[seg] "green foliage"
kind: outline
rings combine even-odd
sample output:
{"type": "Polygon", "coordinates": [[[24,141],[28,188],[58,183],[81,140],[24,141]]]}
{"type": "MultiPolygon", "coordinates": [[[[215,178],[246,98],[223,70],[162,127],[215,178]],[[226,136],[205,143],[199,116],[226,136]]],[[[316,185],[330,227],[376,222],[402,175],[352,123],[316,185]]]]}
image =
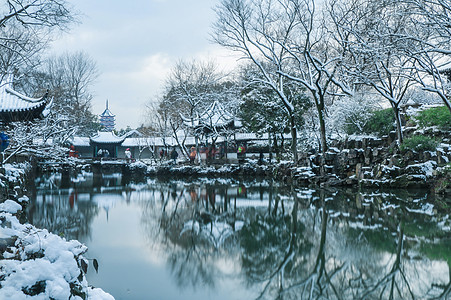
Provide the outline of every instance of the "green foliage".
{"type": "Polygon", "coordinates": [[[436,222],[428,220],[419,217],[409,221],[404,222],[404,234],[408,236],[417,238],[420,237],[430,238],[439,237],[443,237],[443,231],[438,227],[436,222]]]}
{"type": "Polygon", "coordinates": [[[451,129],[451,114],[449,110],[444,106],[436,107],[421,111],[416,117],[418,124],[422,127],[436,126],[440,128],[440,129],[449,130],[451,129]]]}
{"type": "Polygon", "coordinates": [[[404,139],[404,141],[400,148],[402,152],[409,150],[418,151],[435,151],[440,141],[431,137],[420,135],[416,135],[409,138],[404,139]]]}
{"type": "Polygon", "coordinates": [[[372,116],[364,127],[364,131],[371,133],[376,133],[382,135],[387,135],[391,131],[395,129],[395,119],[393,110],[390,108],[382,110],[375,111],[372,116]]]}
{"type": "Polygon", "coordinates": [[[390,107],[389,109],[380,110],[372,112],[370,117],[365,124],[361,130],[355,124],[355,122],[347,122],[348,124],[345,129],[346,133],[350,134],[359,133],[370,133],[380,135],[388,135],[391,131],[395,129],[395,119],[393,111],[390,107]]]}

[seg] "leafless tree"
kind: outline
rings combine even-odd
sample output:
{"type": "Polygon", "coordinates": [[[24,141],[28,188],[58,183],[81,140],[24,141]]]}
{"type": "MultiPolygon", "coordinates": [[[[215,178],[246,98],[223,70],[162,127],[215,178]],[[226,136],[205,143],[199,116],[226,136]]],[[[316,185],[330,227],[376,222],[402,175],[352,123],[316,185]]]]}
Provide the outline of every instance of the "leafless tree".
{"type": "Polygon", "coordinates": [[[413,78],[415,61],[410,55],[406,55],[405,49],[411,46],[405,39],[400,38],[411,34],[415,29],[412,20],[412,7],[397,1],[366,1],[356,0],[354,1],[334,1],[331,9],[337,29],[336,34],[340,37],[347,37],[337,41],[349,50],[349,54],[346,69],[358,84],[368,85],[389,102],[395,115],[397,134],[399,144],[403,143],[403,137],[400,113],[400,106],[409,88],[415,84],[413,78]]]}
{"type": "Polygon", "coordinates": [[[213,101],[212,89],[225,77],[222,73],[218,71],[217,65],[212,61],[205,62],[193,60],[191,61],[179,61],[172,69],[170,74],[166,80],[166,94],[171,97],[171,100],[178,102],[177,108],[182,109],[181,112],[190,118],[192,117],[202,109],[208,107],[213,101]]]}
{"type": "Polygon", "coordinates": [[[49,89],[49,97],[53,98],[53,104],[52,109],[57,112],[60,116],[65,118],[67,122],[67,126],[77,128],[80,134],[89,134],[97,130],[97,118],[91,111],[91,101],[93,97],[90,88],[97,78],[99,73],[97,67],[96,62],[84,52],[77,52],[73,53],[67,53],[57,56],[52,56],[42,62],[39,68],[37,68],[20,81],[19,88],[27,94],[42,93],[44,89],[49,89]]]}
{"type": "Polygon", "coordinates": [[[189,134],[193,134],[196,139],[195,143],[198,144],[198,139],[201,133],[195,130],[197,118],[201,115],[216,101],[226,103],[229,110],[234,113],[233,108],[237,106],[236,101],[238,99],[237,86],[230,81],[227,81],[227,75],[219,71],[217,65],[211,61],[206,62],[193,60],[189,62],[185,61],[179,61],[173,68],[170,74],[166,80],[165,88],[158,109],[160,115],[164,112],[167,120],[172,129],[172,135],[182,147],[188,156],[188,154],[184,146],[184,142],[179,140],[177,133],[180,129],[185,131],[185,137],[189,134]]]}
{"type": "Polygon", "coordinates": [[[283,74],[289,72],[289,53],[284,46],[294,33],[297,26],[296,13],[297,7],[288,1],[260,0],[256,1],[240,0],[223,0],[216,9],[217,19],[214,25],[214,40],[219,44],[241,54],[243,58],[252,62],[259,70],[262,76],[257,76],[254,80],[271,88],[277,95],[290,120],[290,128],[292,139],[292,150],[295,163],[298,159],[297,148],[297,131],[295,119],[295,107],[285,93],[286,78],[283,74]]]}
{"type": "Polygon", "coordinates": [[[56,26],[62,28],[74,20],[67,6],[67,3],[63,0],[6,0],[4,4],[6,11],[2,12],[0,19],[0,26],[4,26],[13,21],[16,21],[25,26],[43,26],[52,27],[56,26]]]}
{"type": "Polygon", "coordinates": [[[166,148],[170,146],[167,140],[167,138],[172,136],[173,130],[170,123],[171,112],[164,108],[166,107],[161,107],[162,99],[156,99],[156,101],[149,101],[146,105],[146,110],[147,110],[146,114],[147,118],[146,122],[147,122],[151,129],[148,133],[149,135],[153,135],[162,139],[163,146],[166,148]]]}
{"type": "Polygon", "coordinates": [[[99,73],[95,61],[83,52],[67,53],[57,57],[50,58],[45,64],[45,72],[49,75],[51,90],[63,91],[59,102],[60,110],[64,110],[64,107],[69,108],[70,114],[74,116],[78,123],[88,123],[93,122],[93,116],[91,112],[91,105],[92,95],[89,89],[97,78],[99,73]]]}
{"type": "Polygon", "coordinates": [[[450,77],[451,39],[451,3],[446,0],[406,0],[402,2],[411,7],[413,16],[412,21],[415,27],[415,31],[399,37],[408,41],[410,46],[405,49],[406,54],[411,56],[415,61],[415,76],[412,78],[425,90],[437,94],[451,112],[450,94],[451,75],[450,77]]]}
{"type": "Polygon", "coordinates": [[[5,28],[0,26],[0,80],[9,72],[16,72],[21,69],[36,67],[41,61],[37,58],[46,45],[47,40],[43,41],[31,31],[25,29],[20,27],[5,28]]]}
{"type": "Polygon", "coordinates": [[[0,12],[0,51],[1,55],[0,76],[4,76],[7,72],[11,72],[20,67],[34,63],[33,58],[37,54],[44,49],[51,37],[51,33],[53,29],[64,29],[75,20],[73,15],[69,8],[68,4],[63,0],[3,0],[0,12]]]}
{"type": "Polygon", "coordinates": [[[305,89],[315,105],[318,117],[321,141],[321,149],[324,153],[328,149],[325,121],[327,98],[338,90],[349,93],[349,89],[339,80],[337,75],[342,61],[342,52],[333,41],[332,36],[328,28],[329,22],[322,5],[313,0],[285,0],[281,1],[269,0],[250,1],[242,0],[223,0],[217,10],[218,19],[214,25],[216,42],[228,48],[241,53],[243,58],[250,60],[257,66],[262,74],[260,81],[273,89],[277,94],[290,120],[293,143],[292,149],[296,162],[297,158],[296,144],[297,140],[297,131],[295,119],[297,112],[294,105],[285,92],[286,81],[295,81],[305,89]]]}
{"type": "Polygon", "coordinates": [[[290,0],[292,6],[296,7],[295,14],[296,23],[298,24],[296,33],[293,38],[286,43],[284,47],[289,52],[291,60],[295,67],[292,73],[283,73],[284,76],[301,84],[309,93],[315,105],[318,117],[320,136],[320,142],[322,153],[326,152],[328,148],[327,139],[326,125],[325,121],[327,113],[327,106],[334,95],[351,95],[354,93],[345,80],[340,75],[343,62],[348,48],[336,42],[336,38],[331,17],[328,13],[326,4],[320,1],[310,0],[290,0]]]}

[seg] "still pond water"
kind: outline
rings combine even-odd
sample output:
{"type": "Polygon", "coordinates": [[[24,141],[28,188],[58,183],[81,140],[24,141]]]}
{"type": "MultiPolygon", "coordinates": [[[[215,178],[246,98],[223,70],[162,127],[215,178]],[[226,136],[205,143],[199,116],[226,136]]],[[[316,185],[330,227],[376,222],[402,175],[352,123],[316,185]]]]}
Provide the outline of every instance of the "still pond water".
{"type": "Polygon", "coordinates": [[[120,174],[104,175],[100,178],[94,178],[88,173],[74,178],[71,189],[60,189],[61,175],[53,174],[39,178],[28,211],[30,223],[71,239],[77,239],[88,246],[87,258],[99,260],[98,274],[91,265],[87,275],[89,284],[103,289],[118,299],[373,299],[421,299],[450,298],[451,288],[450,284],[451,264],[450,219],[432,204],[426,191],[359,191],[342,189],[324,190],[286,186],[267,181],[250,181],[201,179],[192,181],[165,181],[151,180],[138,184],[122,183],[120,174]]]}

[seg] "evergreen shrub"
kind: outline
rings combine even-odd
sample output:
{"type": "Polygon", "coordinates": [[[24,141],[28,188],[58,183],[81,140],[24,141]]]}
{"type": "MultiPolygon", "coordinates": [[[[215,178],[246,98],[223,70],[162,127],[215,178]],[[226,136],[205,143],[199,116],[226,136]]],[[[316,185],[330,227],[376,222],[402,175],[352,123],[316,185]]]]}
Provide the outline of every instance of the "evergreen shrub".
{"type": "Polygon", "coordinates": [[[431,137],[420,135],[416,135],[408,138],[405,138],[403,143],[399,149],[403,152],[408,150],[419,151],[435,151],[440,142],[440,141],[431,137]]]}
{"type": "Polygon", "coordinates": [[[418,120],[418,124],[422,127],[435,126],[439,127],[441,129],[447,130],[451,130],[451,114],[447,107],[443,106],[439,106],[441,107],[436,107],[421,111],[416,118],[418,120]]]}
{"type": "Polygon", "coordinates": [[[346,133],[350,134],[361,133],[372,134],[376,134],[380,136],[384,135],[388,135],[391,131],[395,130],[395,119],[393,111],[390,107],[388,109],[373,111],[371,115],[361,130],[360,130],[353,124],[348,124],[345,129],[346,133]]]}

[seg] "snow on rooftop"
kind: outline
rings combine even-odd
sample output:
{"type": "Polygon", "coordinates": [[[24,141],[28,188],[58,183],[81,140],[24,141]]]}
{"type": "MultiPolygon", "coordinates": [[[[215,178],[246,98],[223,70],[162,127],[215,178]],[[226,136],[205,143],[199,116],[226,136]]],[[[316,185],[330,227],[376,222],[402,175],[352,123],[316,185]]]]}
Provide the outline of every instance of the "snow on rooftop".
{"type": "Polygon", "coordinates": [[[114,134],[115,133],[111,131],[107,132],[99,131],[96,136],[92,137],[91,136],[91,141],[98,143],[120,143],[124,141],[126,139],[123,137],[119,137],[114,134]]]}
{"type": "Polygon", "coordinates": [[[12,87],[12,76],[7,76],[0,84],[0,110],[5,111],[23,111],[32,110],[43,105],[45,102],[45,96],[38,98],[31,98],[13,90],[12,87]]]}
{"type": "Polygon", "coordinates": [[[71,141],[74,146],[79,146],[89,147],[90,145],[90,139],[87,137],[79,137],[76,136],[72,137],[71,141]]]}

